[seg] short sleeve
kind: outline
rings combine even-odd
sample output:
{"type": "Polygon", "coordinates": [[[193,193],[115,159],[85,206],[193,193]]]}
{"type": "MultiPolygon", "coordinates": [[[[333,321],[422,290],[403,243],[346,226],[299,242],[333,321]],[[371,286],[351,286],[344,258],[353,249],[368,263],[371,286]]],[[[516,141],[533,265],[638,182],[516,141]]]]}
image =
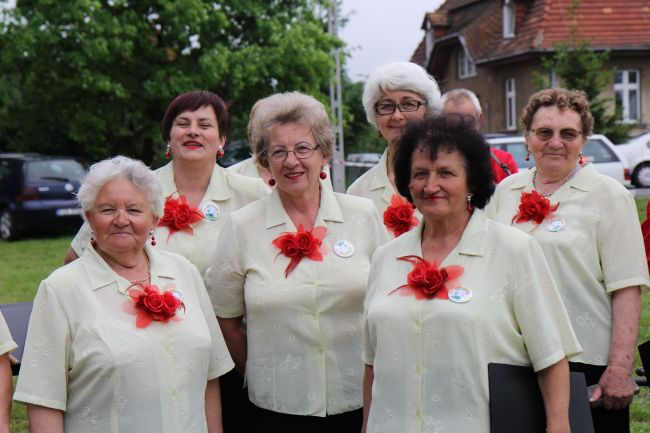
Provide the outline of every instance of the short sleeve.
{"type": "Polygon", "coordinates": [[[376,254],[373,258],[368,280],[367,288],[364,302],[362,346],[362,357],[365,364],[370,365],[374,365],[374,361],[376,346],[376,336],[372,330],[370,329],[368,317],[369,308],[375,294],[375,286],[377,270],[377,261],[380,254],[376,254]]]}
{"type": "Polygon", "coordinates": [[[217,243],[218,247],[214,254],[205,276],[206,288],[216,316],[223,318],[232,318],[242,316],[245,312],[244,287],[246,275],[243,269],[243,260],[234,226],[230,215],[227,215],[217,243]]]}
{"type": "Polygon", "coordinates": [[[17,345],[13,339],[7,325],[5,319],[0,312],[0,355],[3,355],[15,349],[17,345]]]}
{"type": "Polygon", "coordinates": [[[234,364],[231,358],[219,326],[217,321],[204,284],[197,269],[193,269],[193,279],[194,285],[204,317],[210,333],[212,345],[211,347],[210,360],[208,368],[208,380],[218,378],[234,368],[234,364]]]}
{"type": "Polygon", "coordinates": [[[67,390],[70,341],[70,328],[68,318],[53,288],[44,280],[40,286],[36,295],[30,319],[20,373],[14,399],[19,402],[32,404],[65,411],[67,400],[67,390]]]}
{"type": "Polygon", "coordinates": [[[627,287],[639,285],[643,288],[647,289],[650,283],[648,275],[648,267],[641,229],[637,214],[635,202],[630,192],[625,191],[610,208],[607,217],[599,228],[598,237],[598,244],[599,256],[602,268],[604,283],[608,293],[627,287]]]}
{"type": "Polygon", "coordinates": [[[79,258],[83,254],[92,236],[92,232],[89,223],[85,221],[76,235],[71,242],[71,247],[79,258]]]}
{"type": "Polygon", "coordinates": [[[540,371],[556,363],[566,356],[568,358],[575,356],[582,351],[573,330],[565,307],[561,299],[542,250],[537,241],[529,236],[523,249],[518,252],[517,265],[512,267],[509,280],[512,287],[514,312],[531,361],[535,371],[540,371]]]}

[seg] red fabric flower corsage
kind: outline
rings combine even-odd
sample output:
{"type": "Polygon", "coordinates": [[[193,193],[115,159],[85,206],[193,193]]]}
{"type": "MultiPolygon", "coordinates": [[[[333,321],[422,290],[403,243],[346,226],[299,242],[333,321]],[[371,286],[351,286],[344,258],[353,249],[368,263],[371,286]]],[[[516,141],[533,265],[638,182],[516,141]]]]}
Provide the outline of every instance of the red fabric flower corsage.
{"type": "Polygon", "coordinates": [[[396,194],[391,197],[391,204],[386,209],[383,215],[384,224],[394,235],[394,237],[398,237],[402,234],[417,226],[419,222],[418,218],[414,216],[414,207],[405,199],[396,194]]]}
{"type": "Polygon", "coordinates": [[[284,232],[272,241],[273,245],[280,249],[278,257],[281,253],[290,259],[289,264],[285,270],[285,279],[292,272],[304,257],[308,258],[314,261],[323,261],[324,247],[322,240],[325,236],[328,229],[322,226],[313,228],[312,230],[304,230],[303,226],[299,225],[297,232],[284,232]]]}
{"type": "Polygon", "coordinates": [[[201,221],[204,217],[203,213],[198,209],[194,208],[187,204],[186,196],[180,195],[178,200],[171,197],[166,199],[164,207],[164,213],[158,224],[159,227],[166,226],[169,228],[169,236],[179,231],[185,231],[191,234],[193,233],[193,229],[189,225],[201,221]]]}
{"type": "Polygon", "coordinates": [[[159,321],[165,323],[169,322],[176,314],[179,309],[185,310],[185,304],[170,290],[161,293],[156,285],[135,286],[128,290],[128,294],[131,299],[133,308],[135,306],[136,322],[136,328],[145,328],[150,325],[152,321],[159,321]]]}
{"type": "Polygon", "coordinates": [[[410,255],[397,258],[397,260],[409,261],[414,266],[407,276],[407,283],[390,292],[389,295],[397,292],[404,296],[415,296],[416,299],[431,299],[435,298],[444,299],[448,299],[449,283],[459,278],[464,273],[464,267],[457,265],[453,265],[443,268],[439,268],[436,262],[430,263],[417,256],[410,255]]]}
{"type": "Polygon", "coordinates": [[[550,214],[559,208],[559,203],[557,203],[552,207],[549,200],[538,193],[533,189],[530,193],[522,192],[518,213],[513,217],[512,222],[523,223],[532,220],[534,223],[539,224],[550,214]]]}

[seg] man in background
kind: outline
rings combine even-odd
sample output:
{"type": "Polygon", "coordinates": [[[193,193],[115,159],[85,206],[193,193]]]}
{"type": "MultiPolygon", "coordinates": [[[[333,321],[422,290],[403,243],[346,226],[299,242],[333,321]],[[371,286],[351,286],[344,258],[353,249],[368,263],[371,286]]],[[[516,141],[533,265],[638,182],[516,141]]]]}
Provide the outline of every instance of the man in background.
{"type": "MultiPolygon", "coordinates": [[[[469,118],[473,119],[476,130],[481,131],[484,116],[477,97],[472,91],[465,89],[454,89],[444,94],[441,101],[443,106],[443,113],[453,113],[461,115],[465,118],[469,118]]],[[[491,148],[491,166],[496,184],[511,174],[518,172],[518,168],[513,156],[509,153],[499,149],[491,148]]]]}

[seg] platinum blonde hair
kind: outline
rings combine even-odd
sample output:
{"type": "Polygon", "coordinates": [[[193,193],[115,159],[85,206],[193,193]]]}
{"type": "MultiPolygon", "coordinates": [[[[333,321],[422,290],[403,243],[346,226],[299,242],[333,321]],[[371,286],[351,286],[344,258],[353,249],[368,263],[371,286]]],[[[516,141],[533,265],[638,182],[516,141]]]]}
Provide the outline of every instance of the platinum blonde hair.
{"type": "Polygon", "coordinates": [[[269,134],[271,129],[279,125],[290,124],[298,124],[307,126],[313,135],[316,143],[327,160],[333,155],[333,149],[334,135],[329,117],[324,105],[313,97],[303,93],[294,91],[275,94],[265,98],[255,104],[254,110],[249,128],[249,136],[253,141],[252,145],[255,161],[265,168],[269,167],[267,151],[269,142],[269,134]]]}
{"type": "Polygon", "coordinates": [[[77,194],[77,198],[80,203],[84,213],[90,211],[93,207],[98,193],[105,184],[114,179],[125,179],[131,182],[146,194],[150,208],[154,216],[158,218],[162,216],[163,210],[163,203],[162,190],[158,178],[143,162],[123,156],[118,156],[106,159],[92,165],[86,177],[77,194]]]}
{"type": "Polygon", "coordinates": [[[441,94],[436,80],[427,73],[425,69],[415,63],[407,62],[395,62],[380,67],[372,72],[365,84],[362,99],[368,122],[378,127],[377,117],[375,106],[385,92],[394,91],[409,91],[419,94],[427,103],[427,116],[432,116],[441,110],[441,94]]]}
{"type": "Polygon", "coordinates": [[[451,90],[445,93],[442,97],[441,104],[443,108],[449,100],[452,104],[456,104],[464,98],[468,99],[472,104],[478,116],[482,113],[482,109],[479,101],[475,93],[467,89],[460,88],[451,90]]]}

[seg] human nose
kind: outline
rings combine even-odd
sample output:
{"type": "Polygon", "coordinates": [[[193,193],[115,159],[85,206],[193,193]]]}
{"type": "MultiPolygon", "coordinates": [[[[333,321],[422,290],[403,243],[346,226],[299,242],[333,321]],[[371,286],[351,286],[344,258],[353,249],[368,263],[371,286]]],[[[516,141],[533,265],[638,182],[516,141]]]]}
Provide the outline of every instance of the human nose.
{"type": "Polygon", "coordinates": [[[191,137],[195,137],[198,136],[198,127],[194,123],[190,123],[187,129],[187,135],[191,137]]]}
{"type": "Polygon", "coordinates": [[[118,226],[123,226],[128,224],[129,222],[127,215],[128,216],[126,211],[121,209],[116,211],[113,223],[118,226]]]}
{"type": "Polygon", "coordinates": [[[396,104],[395,109],[391,116],[392,119],[399,120],[404,119],[404,117],[405,117],[403,113],[400,109],[398,105],[397,106],[396,104]]]}
{"type": "Polygon", "coordinates": [[[290,165],[294,165],[298,163],[298,159],[295,150],[287,150],[286,153],[284,160],[284,164],[290,165]]]}

